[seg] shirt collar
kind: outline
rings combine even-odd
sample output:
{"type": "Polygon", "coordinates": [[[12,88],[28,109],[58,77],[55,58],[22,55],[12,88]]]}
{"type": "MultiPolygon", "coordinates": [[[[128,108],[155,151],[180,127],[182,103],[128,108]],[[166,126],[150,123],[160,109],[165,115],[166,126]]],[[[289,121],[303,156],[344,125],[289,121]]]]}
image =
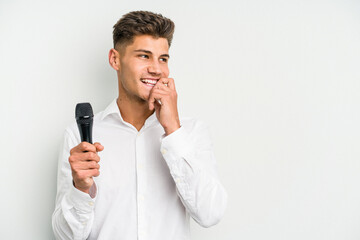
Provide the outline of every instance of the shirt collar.
{"type": "MultiPolygon", "coordinates": [[[[101,119],[102,120],[104,120],[108,115],[117,114],[120,119],[121,122],[127,125],[128,123],[124,121],[122,117],[119,109],[117,103],[117,98],[115,98],[106,108],[103,112],[101,119]]],[[[144,128],[145,127],[152,125],[155,122],[157,122],[156,112],[154,110],[154,113],[147,118],[144,124],[144,128]]]]}
{"type": "Polygon", "coordinates": [[[123,123],[123,120],[118,107],[117,104],[117,99],[115,98],[106,108],[103,112],[101,119],[102,120],[109,115],[113,114],[117,114],[120,118],[123,123]]]}
{"type": "Polygon", "coordinates": [[[144,124],[144,128],[149,126],[153,124],[154,122],[158,122],[156,115],[156,111],[154,111],[154,113],[147,118],[144,124]]]}

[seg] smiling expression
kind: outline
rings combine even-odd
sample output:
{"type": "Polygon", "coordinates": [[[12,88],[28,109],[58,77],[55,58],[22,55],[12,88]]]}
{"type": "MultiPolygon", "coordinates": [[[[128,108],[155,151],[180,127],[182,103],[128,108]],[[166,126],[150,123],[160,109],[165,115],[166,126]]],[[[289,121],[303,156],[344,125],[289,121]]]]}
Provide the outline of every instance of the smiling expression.
{"type": "Polygon", "coordinates": [[[146,35],[135,36],[133,43],[125,47],[125,49],[121,51],[119,59],[120,61],[118,73],[119,85],[119,93],[124,97],[126,97],[132,100],[144,102],[148,100],[150,92],[153,87],[160,78],[167,78],[169,75],[169,70],[168,66],[169,54],[168,55],[169,48],[167,39],[163,38],[156,38],[146,35]]]}

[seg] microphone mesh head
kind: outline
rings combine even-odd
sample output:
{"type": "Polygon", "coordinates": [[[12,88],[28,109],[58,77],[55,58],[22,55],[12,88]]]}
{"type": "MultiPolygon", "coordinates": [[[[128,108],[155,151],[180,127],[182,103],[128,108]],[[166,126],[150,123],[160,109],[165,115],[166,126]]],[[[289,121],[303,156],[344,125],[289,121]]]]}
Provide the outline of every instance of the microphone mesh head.
{"type": "Polygon", "coordinates": [[[90,103],[79,103],[76,105],[75,114],[76,120],[80,121],[84,123],[91,121],[92,121],[93,115],[93,111],[90,103]]]}

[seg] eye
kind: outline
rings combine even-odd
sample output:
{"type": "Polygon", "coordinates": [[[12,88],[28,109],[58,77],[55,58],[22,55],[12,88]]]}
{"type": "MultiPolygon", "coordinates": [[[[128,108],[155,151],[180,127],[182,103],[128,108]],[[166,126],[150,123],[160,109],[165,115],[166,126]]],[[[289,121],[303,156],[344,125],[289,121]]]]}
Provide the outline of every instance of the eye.
{"type": "Polygon", "coordinates": [[[164,62],[168,62],[168,58],[160,58],[160,61],[164,62]]]}
{"type": "Polygon", "coordinates": [[[137,56],[141,58],[148,59],[149,57],[149,56],[145,54],[142,54],[140,55],[137,56]]]}

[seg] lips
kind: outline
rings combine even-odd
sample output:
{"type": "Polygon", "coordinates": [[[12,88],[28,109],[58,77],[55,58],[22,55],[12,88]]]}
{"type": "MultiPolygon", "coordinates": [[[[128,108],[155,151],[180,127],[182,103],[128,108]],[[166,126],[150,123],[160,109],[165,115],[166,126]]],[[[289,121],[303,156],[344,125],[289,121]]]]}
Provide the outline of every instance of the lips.
{"type": "Polygon", "coordinates": [[[150,79],[144,78],[140,80],[146,85],[151,87],[155,86],[156,82],[157,84],[158,79],[150,79]]]}

